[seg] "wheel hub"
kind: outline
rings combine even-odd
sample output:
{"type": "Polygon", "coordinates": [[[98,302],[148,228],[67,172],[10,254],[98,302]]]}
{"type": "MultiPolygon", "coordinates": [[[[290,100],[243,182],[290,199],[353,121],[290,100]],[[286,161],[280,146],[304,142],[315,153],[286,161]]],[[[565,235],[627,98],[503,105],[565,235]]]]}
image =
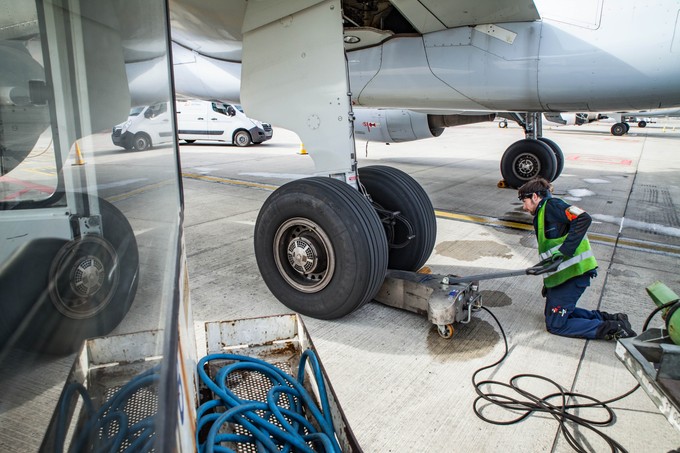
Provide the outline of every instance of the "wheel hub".
{"type": "Polygon", "coordinates": [[[307,274],[312,272],[316,269],[318,261],[317,255],[317,251],[312,242],[306,238],[302,237],[300,238],[296,238],[291,241],[287,249],[289,262],[294,269],[301,274],[307,274]]]}
{"type": "Polygon", "coordinates": [[[517,157],[515,162],[514,167],[518,176],[525,179],[529,179],[534,176],[538,174],[540,170],[540,163],[535,155],[529,154],[522,154],[517,157]]]}
{"type": "Polygon", "coordinates": [[[319,225],[309,219],[301,218],[291,218],[283,223],[276,232],[273,244],[273,249],[276,266],[279,272],[287,284],[299,291],[306,293],[314,293],[320,291],[328,285],[332,279],[335,272],[335,254],[331,240],[319,225]]]}
{"type": "Polygon", "coordinates": [[[83,319],[91,317],[105,308],[111,301],[117,287],[120,276],[120,270],[117,253],[110,243],[103,238],[93,235],[87,235],[67,243],[57,254],[50,269],[49,289],[50,299],[57,310],[67,317],[75,319],[83,319]]]}
{"type": "Polygon", "coordinates": [[[72,283],[72,287],[76,293],[83,297],[88,297],[96,293],[103,285],[105,276],[103,263],[94,256],[86,256],[79,262],[74,264],[72,283]]]}

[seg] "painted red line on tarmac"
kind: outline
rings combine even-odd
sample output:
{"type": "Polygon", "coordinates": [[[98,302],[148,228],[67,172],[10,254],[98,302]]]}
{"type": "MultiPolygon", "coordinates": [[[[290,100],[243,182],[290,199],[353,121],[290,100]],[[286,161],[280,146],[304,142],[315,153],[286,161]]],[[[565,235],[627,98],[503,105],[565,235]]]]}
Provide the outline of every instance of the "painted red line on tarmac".
{"type": "Polygon", "coordinates": [[[47,186],[30,182],[30,181],[21,180],[14,178],[6,176],[0,177],[0,182],[3,182],[12,184],[16,184],[24,187],[28,189],[40,191],[46,193],[51,193],[54,191],[54,187],[47,186]]]}
{"type": "Polygon", "coordinates": [[[613,165],[617,165],[628,166],[632,165],[632,159],[624,159],[601,156],[587,155],[568,155],[565,160],[574,161],[606,164],[613,165]]]}
{"type": "Polygon", "coordinates": [[[23,187],[23,188],[2,198],[2,201],[8,201],[13,200],[28,192],[32,190],[45,193],[50,194],[54,192],[54,187],[47,186],[13,178],[5,175],[5,176],[0,177],[0,183],[5,183],[17,185],[23,187]]]}

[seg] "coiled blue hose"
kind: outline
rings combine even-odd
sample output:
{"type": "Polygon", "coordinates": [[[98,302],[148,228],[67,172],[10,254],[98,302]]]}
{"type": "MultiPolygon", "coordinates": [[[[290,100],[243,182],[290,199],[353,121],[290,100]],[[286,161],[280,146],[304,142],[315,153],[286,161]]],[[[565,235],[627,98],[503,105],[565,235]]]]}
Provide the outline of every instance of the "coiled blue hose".
{"type": "Polygon", "coordinates": [[[318,359],[311,349],[306,349],[301,356],[296,379],[272,364],[256,358],[233,354],[211,354],[201,359],[197,365],[198,374],[203,383],[212,391],[216,398],[201,405],[197,412],[197,443],[200,453],[233,452],[221,443],[254,443],[259,451],[289,453],[322,451],[326,453],[340,453],[341,449],[336,439],[327,395],[318,359]],[[242,399],[227,387],[228,378],[231,373],[243,371],[259,373],[267,378],[273,386],[267,391],[266,401],[242,399]],[[308,359],[317,381],[321,410],[304,387],[305,364],[308,359]],[[216,360],[227,360],[233,362],[221,368],[212,380],[205,370],[208,363],[216,360]],[[239,425],[250,434],[219,433],[225,423],[239,425]],[[210,427],[203,443],[199,437],[202,429],[210,427]],[[224,412],[214,412],[219,408],[224,408],[224,412]],[[309,445],[323,448],[317,451],[309,445]]]}
{"type": "Polygon", "coordinates": [[[135,377],[123,386],[96,411],[88,392],[82,384],[75,382],[68,385],[60,398],[54,447],[55,453],[62,453],[64,449],[65,436],[67,431],[68,408],[74,392],[78,392],[83,400],[85,415],[85,421],[74,436],[69,449],[72,452],[94,451],[101,452],[148,452],[153,450],[155,438],[155,414],[130,425],[128,416],[125,410],[126,406],[135,393],[143,388],[154,386],[160,379],[158,365],[135,377]]]}

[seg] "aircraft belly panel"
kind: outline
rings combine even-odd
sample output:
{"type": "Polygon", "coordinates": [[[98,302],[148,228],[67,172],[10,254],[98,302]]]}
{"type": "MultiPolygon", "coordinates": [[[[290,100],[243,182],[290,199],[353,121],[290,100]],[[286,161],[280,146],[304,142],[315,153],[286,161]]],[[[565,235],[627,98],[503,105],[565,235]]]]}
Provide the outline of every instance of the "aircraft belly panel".
{"type": "Polygon", "coordinates": [[[634,13],[623,13],[618,5],[605,3],[599,29],[589,29],[545,19],[542,36],[539,72],[539,88],[542,102],[551,110],[588,110],[593,111],[638,110],[647,106],[671,106],[680,103],[680,61],[669,46],[675,31],[675,22],[677,15],[677,5],[670,8],[667,15],[660,16],[657,10],[643,7],[637,8],[634,13]],[[645,30],[643,39],[639,35],[639,30],[645,30]],[[667,48],[667,59],[662,56],[667,48]]]}
{"type": "Polygon", "coordinates": [[[382,54],[377,56],[377,47],[351,52],[349,57],[352,88],[359,104],[366,106],[420,109],[454,109],[474,111],[519,110],[541,110],[537,89],[538,43],[539,28],[536,24],[503,24],[510,31],[518,34],[512,45],[469,27],[465,27],[428,34],[421,38],[406,37],[393,39],[381,46],[382,54]]]}
{"type": "Polygon", "coordinates": [[[533,111],[542,109],[537,90],[537,76],[540,23],[502,24],[504,31],[515,35],[512,44],[506,41],[471,28],[463,28],[435,33],[427,36],[425,42],[428,62],[433,73],[441,80],[469,99],[491,111],[512,110],[520,110],[533,111]],[[464,42],[460,37],[466,31],[469,35],[469,42],[464,42]]]}
{"type": "Polygon", "coordinates": [[[349,57],[352,89],[358,103],[363,106],[405,108],[446,109],[454,108],[474,110],[483,110],[484,106],[458,92],[435,76],[430,69],[422,39],[418,37],[404,37],[390,40],[381,46],[382,52],[379,67],[375,67],[375,49],[360,50],[351,53],[349,57]],[[373,77],[368,77],[372,70],[374,73],[373,77]]]}

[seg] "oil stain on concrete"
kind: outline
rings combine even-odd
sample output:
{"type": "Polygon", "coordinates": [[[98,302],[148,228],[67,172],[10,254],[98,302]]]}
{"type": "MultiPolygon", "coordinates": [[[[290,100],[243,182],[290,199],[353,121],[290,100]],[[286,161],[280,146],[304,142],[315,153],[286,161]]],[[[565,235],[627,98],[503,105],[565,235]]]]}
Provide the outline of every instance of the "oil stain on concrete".
{"type": "Polygon", "coordinates": [[[435,325],[428,331],[427,342],[428,350],[433,359],[441,363],[450,362],[459,362],[468,361],[471,359],[485,357],[493,351],[494,347],[501,339],[494,326],[485,320],[480,319],[473,317],[468,324],[464,324],[458,323],[454,325],[455,330],[452,338],[448,339],[444,339],[438,333],[435,325]]]}
{"type": "Polygon", "coordinates": [[[489,307],[501,307],[508,306],[512,304],[512,299],[508,295],[500,291],[484,290],[480,292],[482,298],[482,302],[484,306],[489,307]]]}
{"type": "Polygon", "coordinates": [[[490,257],[510,259],[513,257],[512,250],[506,245],[492,241],[480,241],[461,240],[457,241],[444,241],[438,244],[435,248],[435,252],[440,255],[463,261],[474,261],[483,257],[490,257]]]}
{"type": "Polygon", "coordinates": [[[532,234],[528,234],[520,238],[520,245],[521,245],[528,248],[532,248],[536,249],[538,244],[536,239],[534,235],[532,234]]]}

